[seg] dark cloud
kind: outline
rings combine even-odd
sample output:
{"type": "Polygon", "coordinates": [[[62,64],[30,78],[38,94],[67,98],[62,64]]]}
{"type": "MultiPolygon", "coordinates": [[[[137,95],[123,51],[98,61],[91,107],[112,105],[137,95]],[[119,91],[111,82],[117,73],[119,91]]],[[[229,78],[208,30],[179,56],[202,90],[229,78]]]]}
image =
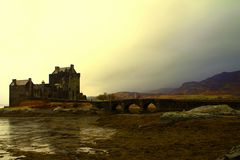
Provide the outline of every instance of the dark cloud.
{"type": "MultiPolygon", "coordinates": [[[[189,19],[184,19],[178,22],[174,28],[175,29],[167,32],[164,37],[161,37],[161,30],[147,41],[144,41],[133,49],[128,51],[129,53],[134,52],[137,54],[127,57],[133,61],[126,60],[129,63],[124,63],[124,60],[119,60],[122,65],[115,65],[117,66],[114,71],[110,70],[104,75],[102,76],[100,81],[107,81],[103,88],[111,92],[122,90],[141,91],[157,88],[166,87],[175,87],[179,85],[184,81],[201,80],[218,73],[225,71],[239,70],[240,66],[238,61],[240,58],[240,29],[240,14],[238,6],[239,2],[232,3],[225,7],[226,3],[216,3],[209,8],[205,8],[201,14],[191,15],[189,19]]],[[[189,17],[184,15],[182,18],[189,17]]]]}

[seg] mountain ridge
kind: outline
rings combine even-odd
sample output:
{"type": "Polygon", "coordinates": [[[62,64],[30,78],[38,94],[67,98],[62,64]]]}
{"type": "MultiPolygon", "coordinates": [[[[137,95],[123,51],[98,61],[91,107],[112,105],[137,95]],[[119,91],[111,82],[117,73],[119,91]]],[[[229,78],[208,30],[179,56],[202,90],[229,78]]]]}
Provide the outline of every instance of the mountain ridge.
{"type": "Polygon", "coordinates": [[[175,94],[240,94],[240,71],[235,71],[233,72],[223,72],[215,75],[211,77],[201,81],[197,81],[187,82],[183,83],[182,86],[176,89],[172,92],[170,93],[175,94]]]}
{"type": "Polygon", "coordinates": [[[185,82],[178,88],[165,88],[153,90],[145,92],[128,92],[128,91],[112,93],[117,99],[122,99],[143,98],[154,98],[165,95],[218,95],[235,95],[239,96],[240,94],[240,71],[236,71],[232,72],[224,72],[214,75],[213,76],[200,81],[195,81],[185,82]]]}

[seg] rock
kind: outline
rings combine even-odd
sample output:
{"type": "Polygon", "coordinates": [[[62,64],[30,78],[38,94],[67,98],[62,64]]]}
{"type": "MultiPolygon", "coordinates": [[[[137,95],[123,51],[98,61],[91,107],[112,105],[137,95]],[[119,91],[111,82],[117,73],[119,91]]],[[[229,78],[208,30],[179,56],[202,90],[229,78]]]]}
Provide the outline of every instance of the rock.
{"type": "Polygon", "coordinates": [[[11,113],[11,110],[4,109],[3,111],[2,109],[2,113],[11,113]]]}
{"type": "Polygon", "coordinates": [[[188,111],[176,112],[167,112],[162,115],[162,118],[181,119],[198,118],[205,118],[218,116],[225,115],[236,115],[240,113],[239,111],[233,109],[227,105],[209,105],[207,106],[203,106],[196,108],[193,109],[188,111]]]}
{"type": "Polygon", "coordinates": [[[186,112],[191,113],[207,113],[217,115],[228,115],[237,114],[238,111],[237,111],[233,109],[227,105],[206,105],[208,106],[203,106],[196,108],[193,109],[189,111],[186,112]]]}
{"type": "Polygon", "coordinates": [[[63,111],[63,108],[58,106],[59,107],[54,108],[53,111],[56,112],[63,111]]]}
{"type": "Polygon", "coordinates": [[[32,113],[33,111],[33,109],[29,108],[24,110],[22,110],[26,113],[32,113]]]}
{"type": "Polygon", "coordinates": [[[206,118],[211,116],[210,114],[204,113],[196,113],[192,114],[187,112],[168,112],[164,113],[161,117],[161,118],[174,119],[184,119],[199,118],[206,118]]]}
{"type": "Polygon", "coordinates": [[[224,156],[217,159],[218,160],[239,160],[240,158],[240,145],[233,147],[229,153],[224,155],[224,156]]]}

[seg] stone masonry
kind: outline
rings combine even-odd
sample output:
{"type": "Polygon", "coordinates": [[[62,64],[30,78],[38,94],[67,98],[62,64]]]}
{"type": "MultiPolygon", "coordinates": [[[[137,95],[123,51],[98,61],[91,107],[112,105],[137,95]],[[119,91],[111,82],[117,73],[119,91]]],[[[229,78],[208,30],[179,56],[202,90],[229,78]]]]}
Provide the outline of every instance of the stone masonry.
{"type": "Polygon", "coordinates": [[[49,84],[46,84],[43,80],[42,84],[35,84],[33,83],[31,78],[30,78],[26,80],[19,80],[13,79],[12,82],[9,87],[9,102],[10,106],[16,106],[20,104],[21,102],[27,100],[32,99],[65,100],[75,101],[82,100],[86,100],[86,96],[81,93],[80,92],[80,73],[77,73],[74,68],[74,65],[69,66],[71,67],[67,67],[61,68],[57,66],[56,65],[55,69],[52,74],[49,74],[49,84]]]}

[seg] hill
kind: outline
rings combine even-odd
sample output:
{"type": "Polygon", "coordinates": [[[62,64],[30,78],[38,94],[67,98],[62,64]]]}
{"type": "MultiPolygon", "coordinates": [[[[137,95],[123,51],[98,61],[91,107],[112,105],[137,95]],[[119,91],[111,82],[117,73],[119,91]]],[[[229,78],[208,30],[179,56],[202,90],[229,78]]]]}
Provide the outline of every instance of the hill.
{"type": "Polygon", "coordinates": [[[235,71],[237,72],[225,72],[218,74],[214,76],[198,82],[189,82],[183,83],[183,85],[179,88],[171,92],[173,94],[182,94],[186,95],[191,94],[201,94],[216,95],[223,94],[240,95],[240,71],[235,71]]]}
{"type": "Polygon", "coordinates": [[[219,95],[225,95],[221,98],[232,98],[232,96],[236,96],[239,97],[240,95],[240,71],[236,71],[234,72],[223,72],[206,79],[198,82],[196,81],[183,83],[182,86],[176,89],[170,88],[166,88],[149,91],[145,93],[133,92],[122,92],[112,93],[112,94],[115,98],[116,99],[124,99],[145,98],[149,98],[182,99],[190,98],[191,99],[200,98],[204,99],[209,98],[219,98],[219,95]],[[208,97],[211,95],[213,97],[208,97]],[[200,97],[198,96],[201,95],[200,97]]]}
{"type": "Polygon", "coordinates": [[[112,93],[111,96],[112,94],[115,99],[128,99],[143,98],[151,98],[156,97],[160,95],[159,93],[148,93],[132,92],[118,92],[116,93],[112,93]]]}
{"type": "Polygon", "coordinates": [[[145,92],[147,93],[158,94],[168,94],[175,90],[177,88],[162,88],[158,89],[145,92]]]}

